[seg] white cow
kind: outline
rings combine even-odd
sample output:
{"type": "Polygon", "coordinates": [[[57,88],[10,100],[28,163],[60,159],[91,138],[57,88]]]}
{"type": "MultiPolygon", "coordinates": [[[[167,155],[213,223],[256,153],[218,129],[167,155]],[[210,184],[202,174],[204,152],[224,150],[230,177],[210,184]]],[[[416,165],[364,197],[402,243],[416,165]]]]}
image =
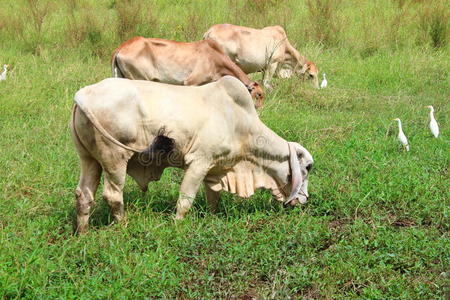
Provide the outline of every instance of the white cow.
{"type": "Polygon", "coordinates": [[[258,117],[251,97],[243,83],[234,77],[226,76],[217,81],[201,86],[178,86],[148,81],[111,78],[81,89],[76,93],[72,121],[72,134],[81,162],[81,176],[76,190],[77,230],[82,233],[87,230],[91,205],[103,170],[104,174],[104,187],[103,196],[109,205],[115,220],[121,220],[124,216],[124,210],[122,193],[127,173],[136,180],[142,190],[146,190],[149,182],[160,178],[165,167],[174,166],[185,170],[178,197],[176,219],[183,218],[191,206],[201,183],[205,183],[207,200],[212,208],[216,208],[220,190],[224,190],[248,198],[259,188],[269,189],[278,200],[293,205],[306,202],[308,195],[308,173],[313,163],[312,155],[299,144],[286,141],[263,124],[258,117]]]}
{"type": "Polygon", "coordinates": [[[245,73],[264,72],[263,84],[267,88],[271,88],[270,82],[275,72],[282,78],[290,77],[293,73],[299,75],[304,79],[308,79],[312,81],[314,87],[319,88],[318,77],[319,72],[315,64],[309,61],[303,56],[289,43],[285,30],[280,26],[273,26],[257,29],[229,24],[218,24],[211,27],[203,36],[204,39],[212,39],[222,46],[228,55],[245,73]]]}

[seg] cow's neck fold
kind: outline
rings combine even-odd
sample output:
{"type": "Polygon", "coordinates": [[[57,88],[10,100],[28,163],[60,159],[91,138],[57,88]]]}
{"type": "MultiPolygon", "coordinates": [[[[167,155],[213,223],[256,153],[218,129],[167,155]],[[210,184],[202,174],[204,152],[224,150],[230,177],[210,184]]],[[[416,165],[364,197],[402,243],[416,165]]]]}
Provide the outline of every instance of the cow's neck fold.
{"type": "Polygon", "coordinates": [[[287,141],[279,136],[261,122],[259,127],[258,133],[253,135],[251,148],[250,150],[254,157],[257,164],[267,171],[268,175],[274,178],[279,183],[284,180],[285,175],[289,173],[289,147],[287,141]]]}
{"type": "Polygon", "coordinates": [[[217,191],[224,190],[246,198],[251,196],[257,188],[263,188],[271,191],[278,201],[284,201],[286,196],[282,189],[287,183],[287,175],[290,174],[289,157],[289,147],[287,142],[267,127],[262,122],[258,122],[251,132],[248,144],[243,150],[246,154],[230,168],[226,168],[224,174],[214,175],[208,176],[205,181],[213,191],[217,191]]]}
{"type": "Polygon", "coordinates": [[[280,161],[288,159],[289,155],[289,149],[286,141],[266,126],[261,122],[258,129],[258,133],[254,135],[251,147],[252,152],[257,156],[261,155],[267,157],[278,157],[280,161]]]}

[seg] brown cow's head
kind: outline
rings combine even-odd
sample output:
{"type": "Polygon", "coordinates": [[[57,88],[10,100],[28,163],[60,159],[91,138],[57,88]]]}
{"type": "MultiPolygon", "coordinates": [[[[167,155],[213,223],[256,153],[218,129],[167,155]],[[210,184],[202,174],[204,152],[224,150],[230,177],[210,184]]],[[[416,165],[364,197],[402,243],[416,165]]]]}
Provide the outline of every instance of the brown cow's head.
{"type": "Polygon", "coordinates": [[[247,87],[248,90],[255,102],[255,107],[258,108],[262,107],[265,94],[261,86],[256,82],[251,82],[247,87]]]}
{"type": "Polygon", "coordinates": [[[318,76],[319,72],[317,67],[313,62],[307,61],[297,72],[301,77],[304,80],[311,80],[313,85],[315,88],[319,88],[319,83],[318,76]]]}

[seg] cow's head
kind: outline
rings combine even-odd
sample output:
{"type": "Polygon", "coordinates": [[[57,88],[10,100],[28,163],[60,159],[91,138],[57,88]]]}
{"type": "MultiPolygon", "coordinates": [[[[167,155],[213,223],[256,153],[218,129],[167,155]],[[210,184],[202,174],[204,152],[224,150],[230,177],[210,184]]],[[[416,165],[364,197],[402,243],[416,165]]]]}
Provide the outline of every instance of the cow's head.
{"type": "Polygon", "coordinates": [[[312,62],[308,61],[305,64],[296,70],[297,74],[304,80],[311,80],[312,83],[315,88],[319,88],[319,81],[318,77],[319,73],[317,66],[312,62]]]}
{"type": "Polygon", "coordinates": [[[248,90],[255,102],[255,107],[258,108],[262,107],[265,94],[261,86],[256,82],[251,82],[247,87],[248,90]]]}
{"type": "Polygon", "coordinates": [[[290,174],[287,175],[286,184],[281,190],[285,199],[284,203],[295,206],[301,203],[303,204],[307,202],[309,196],[308,191],[308,176],[313,164],[313,157],[306,149],[297,143],[292,142],[288,142],[289,148],[289,157],[290,174]]]}

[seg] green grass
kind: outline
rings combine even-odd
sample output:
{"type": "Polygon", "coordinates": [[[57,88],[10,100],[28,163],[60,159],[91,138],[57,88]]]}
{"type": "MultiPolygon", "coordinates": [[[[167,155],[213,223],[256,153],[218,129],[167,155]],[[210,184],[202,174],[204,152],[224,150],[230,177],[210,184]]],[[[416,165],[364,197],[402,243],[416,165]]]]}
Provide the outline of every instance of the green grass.
{"type": "MultiPolygon", "coordinates": [[[[65,34],[64,7],[60,3],[49,16],[38,52],[0,25],[0,64],[9,63],[12,68],[7,81],[0,84],[0,298],[61,298],[66,299],[145,298],[189,299],[234,298],[256,295],[264,299],[310,298],[443,299],[449,296],[449,167],[450,163],[449,122],[450,105],[448,44],[442,49],[433,48],[413,23],[404,24],[399,43],[388,45],[389,36],[383,35],[381,41],[370,35],[372,51],[367,50],[364,39],[346,32],[336,44],[326,45],[315,39],[311,30],[308,43],[296,34],[302,32],[301,22],[294,13],[287,32],[293,32],[291,39],[328,77],[329,89],[315,90],[293,78],[274,82],[275,89],[267,95],[265,107],[259,112],[262,121],[287,140],[298,141],[313,154],[316,163],[310,178],[310,201],[301,207],[286,209],[266,192],[259,192],[249,200],[223,193],[218,214],[208,212],[203,191],[199,193],[187,219],[181,222],[172,221],[182,170],[168,169],[159,182],[151,183],[147,194],[142,194],[136,184],[129,178],[124,192],[127,220],[124,224],[112,225],[107,206],[101,199],[101,186],[98,193],[89,233],[79,237],[73,235],[72,223],[75,217],[74,192],[79,176],[78,158],[70,136],[69,125],[74,93],[80,88],[109,76],[109,56],[97,54],[111,52],[119,41],[114,31],[103,33],[96,45],[103,50],[95,53],[91,39],[70,45],[65,34]],[[394,117],[401,118],[411,145],[411,152],[400,151],[394,117]],[[442,136],[435,140],[428,131],[428,111],[424,105],[434,105],[442,136]]],[[[232,1],[218,1],[211,10],[197,3],[187,5],[154,1],[157,28],[146,29],[159,37],[186,39],[189,35],[198,38],[213,23],[241,20],[242,24],[259,26],[277,23],[278,14],[290,10],[282,4],[271,4],[261,19],[245,12],[235,14],[232,1]],[[185,28],[188,17],[199,9],[198,28],[185,28]],[[180,14],[168,23],[171,6],[180,14]]],[[[112,22],[111,1],[83,1],[98,6],[99,21],[112,22]]],[[[358,14],[347,1],[338,13],[353,16],[346,24],[336,23],[357,32],[358,14]]],[[[0,1],[11,5],[2,15],[15,16],[21,2],[0,1]]],[[[396,15],[395,5],[391,3],[385,15],[396,15]]],[[[408,11],[416,11],[415,5],[412,1],[408,11]]],[[[389,28],[373,28],[384,32],[389,28]]]]}

